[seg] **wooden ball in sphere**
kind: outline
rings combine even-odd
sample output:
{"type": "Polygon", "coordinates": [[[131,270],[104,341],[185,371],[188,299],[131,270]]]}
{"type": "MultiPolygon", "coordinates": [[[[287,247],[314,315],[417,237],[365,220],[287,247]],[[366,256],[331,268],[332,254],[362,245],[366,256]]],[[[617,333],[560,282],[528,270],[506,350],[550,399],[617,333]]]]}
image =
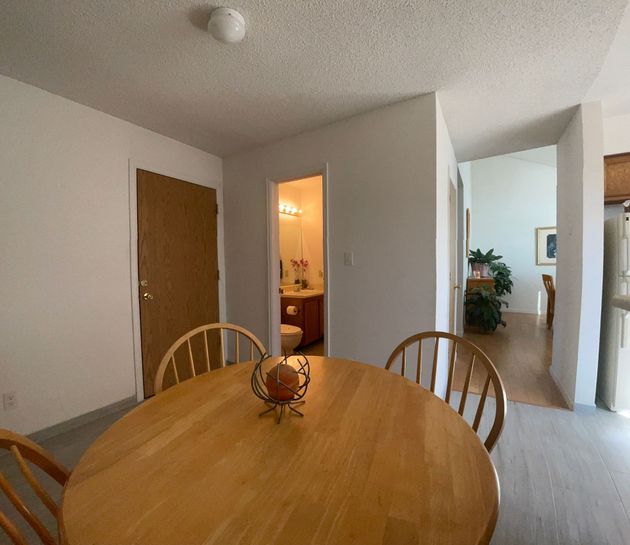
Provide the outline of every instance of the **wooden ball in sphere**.
{"type": "Polygon", "coordinates": [[[267,374],[265,382],[269,397],[277,401],[288,401],[295,397],[294,391],[297,391],[299,384],[299,374],[291,365],[285,364],[278,364],[271,369],[267,374]]]}

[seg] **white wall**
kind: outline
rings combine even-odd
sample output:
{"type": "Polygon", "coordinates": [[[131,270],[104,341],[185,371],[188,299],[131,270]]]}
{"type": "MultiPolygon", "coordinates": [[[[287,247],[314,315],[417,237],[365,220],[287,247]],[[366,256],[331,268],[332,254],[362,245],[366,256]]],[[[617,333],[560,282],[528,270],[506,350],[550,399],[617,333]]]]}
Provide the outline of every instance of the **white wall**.
{"type": "Polygon", "coordinates": [[[435,328],[436,288],[436,232],[436,95],[427,95],[329,125],[323,128],[227,158],[224,164],[225,189],[228,319],[251,329],[268,344],[269,340],[267,249],[267,179],[279,180],[308,175],[328,165],[329,239],[330,353],[335,356],[352,358],[382,366],[396,344],[411,333],[435,328]],[[344,266],[344,252],[354,251],[354,267],[344,266]]]}
{"type": "MultiPolygon", "coordinates": [[[[449,201],[450,189],[453,188],[454,208],[457,209],[457,162],[449,133],[438,98],[436,97],[436,229],[436,291],[435,330],[449,332],[450,328],[451,296],[455,296],[452,291],[450,276],[451,258],[450,253],[451,235],[457,239],[457,228],[454,233],[450,233],[451,225],[450,219],[451,207],[449,201]]],[[[448,374],[448,350],[442,350],[439,354],[437,393],[444,395],[448,374]]],[[[457,281],[457,262],[453,274],[453,286],[457,281]]],[[[453,311],[456,315],[461,309],[456,300],[453,311]]],[[[429,366],[426,366],[425,372],[428,376],[429,366]]],[[[457,296],[462,295],[460,290],[457,296]]]]}
{"type": "MultiPolygon", "coordinates": [[[[464,235],[461,242],[463,249],[463,254],[466,258],[459,265],[461,271],[461,276],[465,279],[468,275],[468,257],[466,254],[466,210],[470,210],[472,206],[472,163],[469,161],[458,165],[460,175],[462,179],[463,199],[463,205],[464,211],[460,219],[464,224],[464,235]]],[[[465,288],[465,284],[462,284],[462,302],[463,300],[463,293],[465,288]]],[[[463,330],[463,319],[462,321],[462,332],[463,330]]],[[[471,218],[472,216],[472,209],[471,212],[471,218]]]]}
{"type": "MultiPolygon", "coordinates": [[[[450,314],[449,316],[451,290],[449,278],[450,268],[450,222],[449,189],[451,185],[455,191],[454,196],[457,190],[457,162],[440,104],[436,96],[436,175],[437,179],[436,204],[436,283],[436,330],[448,331],[450,323],[450,314]]],[[[454,232],[453,236],[458,236],[454,232]]]]}
{"type": "Polygon", "coordinates": [[[603,121],[603,131],[604,155],[609,155],[613,154],[630,152],[630,115],[607,117],[603,121]]]}
{"type": "Polygon", "coordinates": [[[456,321],[455,334],[462,336],[464,333],[464,308],[463,287],[465,284],[465,272],[464,263],[468,262],[465,255],[466,239],[466,220],[465,193],[465,186],[458,166],[457,199],[457,229],[458,235],[457,258],[457,283],[459,288],[456,292],[457,300],[456,321]]]}
{"type": "Polygon", "coordinates": [[[546,296],[541,275],[548,274],[555,276],[556,266],[536,266],[536,227],[556,226],[556,167],[504,155],[471,162],[471,249],[481,248],[484,252],[494,247],[495,253],[503,256],[503,261],[512,268],[514,284],[512,294],[505,297],[509,304],[508,311],[538,314],[546,311],[546,296]]]}
{"type": "MultiPolygon", "coordinates": [[[[0,272],[0,392],[16,391],[18,408],[0,413],[0,425],[25,434],[135,395],[134,354],[130,270],[130,242],[129,163],[217,188],[221,210],[222,163],[219,158],[36,88],[5,77],[0,77],[0,238],[3,256],[0,272]]],[[[222,225],[219,221],[219,256],[223,258],[222,225]]]]}
{"type": "Polygon", "coordinates": [[[554,325],[554,337],[551,373],[569,403],[574,404],[594,405],[597,373],[601,306],[603,248],[603,138],[601,108],[599,101],[581,105],[565,130],[557,145],[558,189],[557,197],[558,205],[557,215],[558,233],[557,292],[554,325]]]}

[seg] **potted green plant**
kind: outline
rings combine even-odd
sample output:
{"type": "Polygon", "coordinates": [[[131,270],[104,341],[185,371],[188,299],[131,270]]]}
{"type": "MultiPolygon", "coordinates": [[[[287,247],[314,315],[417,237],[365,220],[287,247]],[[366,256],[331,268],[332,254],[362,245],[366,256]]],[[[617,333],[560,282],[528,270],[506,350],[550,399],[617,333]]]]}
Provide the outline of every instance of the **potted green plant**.
{"type": "Polygon", "coordinates": [[[502,297],[507,294],[511,294],[513,285],[511,268],[501,261],[495,261],[490,263],[490,274],[494,281],[494,285],[495,291],[498,297],[502,297]]]}
{"type": "Polygon", "coordinates": [[[498,297],[495,290],[484,287],[470,289],[466,294],[465,305],[466,323],[470,326],[478,327],[482,332],[487,333],[495,331],[498,325],[507,326],[502,317],[501,307],[504,303],[507,307],[507,302],[498,297]]]}
{"type": "Polygon", "coordinates": [[[485,253],[478,248],[477,250],[471,250],[469,256],[469,262],[471,265],[473,273],[478,272],[480,277],[486,278],[490,276],[489,272],[490,268],[490,264],[501,259],[504,256],[496,255],[495,256],[493,248],[486,252],[485,253]]]}

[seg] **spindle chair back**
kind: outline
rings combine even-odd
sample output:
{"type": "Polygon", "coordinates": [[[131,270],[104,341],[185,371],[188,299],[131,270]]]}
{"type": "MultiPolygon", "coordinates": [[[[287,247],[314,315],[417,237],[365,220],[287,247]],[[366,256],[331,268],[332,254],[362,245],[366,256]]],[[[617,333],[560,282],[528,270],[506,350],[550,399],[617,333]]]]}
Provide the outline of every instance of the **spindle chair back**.
{"type": "Polygon", "coordinates": [[[400,374],[406,377],[408,364],[408,355],[417,344],[417,356],[415,360],[415,381],[422,386],[423,357],[428,344],[428,349],[434,348],[431,358],[430,391],[435,394],[438,375],[440,345],[448,356],[447,379],[444,401],[450,404],[455,385],[456,367],[460,362],[460,354],[466,357],[466,372],[459,402],[458,412],[463,418],[475,369],[482,371],[483,386],[472,424],[473,431],[478,432],[491,384],[495,399],[495,417],[487,437],[484,442],[486,449],[490,452],[499,437],[503,427],[506,411],[506,395],[502,381],[495,367],[487,355],[477,346],[468,340],[450,333],[437,331],[429,331],[413,335],[402,341],[394,350],[387,361],[385,368],[389,370],[400,360],[400,374]]]}
{"type": "MultiPolygon", "coordinates": [[[[21,435],[5,429],[0,429],[0,450],[6,450],[13,457],[23,477],[43,504],[58,521],[59,507],[34,473],[29,464],[39,467],[63,487],[66,483],[70,475],[70,471],[53,458],[48,452],[31,440],[21,435]]],[[[44,545],[56,545],[57,541],[46,526],[11,484],[2,471],[0,471],[0,489],[8,499],[18,513],[31,527],[44,545]]],[[[5,513],[0,510],[0,526],[15,545],[27,545],[27,540],[24,535],[5,513]]]]}
{"type": "Polygon", "coordinates": [[[233,354],[235,363],[241,363],[241,337],[248,342],[247,361],[261,358],[266,352],[264,345],[253,333],[238,325],[229,323],[214,323],[200,326],[188,332],[174,342],[162,359],[157,371],[154,386],[156,394],[162,392],[165,387],[165,375],[170,369],[175,384],[179,384],[182,380],[200,375],[199,362],[195,361],[193,342],[200,338],[202,342],[197,346],[203,346],[201,359],[203,364],[201,368],[201,373],[209,372],[213,364],[209,347],[208,332],[217,331],[219,338],[219,367],[225,367],[228,360],[226,353],[228,349],[227,332],[234,332],[233,354]],[[181,362],[176,358],[176,354],[183,345],[187,345],[182,359],[187,360],[187,365],[183,368],[178,367],[181,362]]]}

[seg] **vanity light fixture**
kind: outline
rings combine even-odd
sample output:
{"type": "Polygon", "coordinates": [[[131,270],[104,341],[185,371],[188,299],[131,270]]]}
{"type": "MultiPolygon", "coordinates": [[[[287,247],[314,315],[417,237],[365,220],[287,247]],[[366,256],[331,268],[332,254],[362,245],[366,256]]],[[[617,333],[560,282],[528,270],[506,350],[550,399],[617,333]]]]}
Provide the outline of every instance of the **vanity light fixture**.
{"type": "Polygon", "coordinates": [[[285,214],[293,216],[299,216],[302,214],[302,210],[290,205],[284,204],[279,204],[279,212],[285,214]]]}

